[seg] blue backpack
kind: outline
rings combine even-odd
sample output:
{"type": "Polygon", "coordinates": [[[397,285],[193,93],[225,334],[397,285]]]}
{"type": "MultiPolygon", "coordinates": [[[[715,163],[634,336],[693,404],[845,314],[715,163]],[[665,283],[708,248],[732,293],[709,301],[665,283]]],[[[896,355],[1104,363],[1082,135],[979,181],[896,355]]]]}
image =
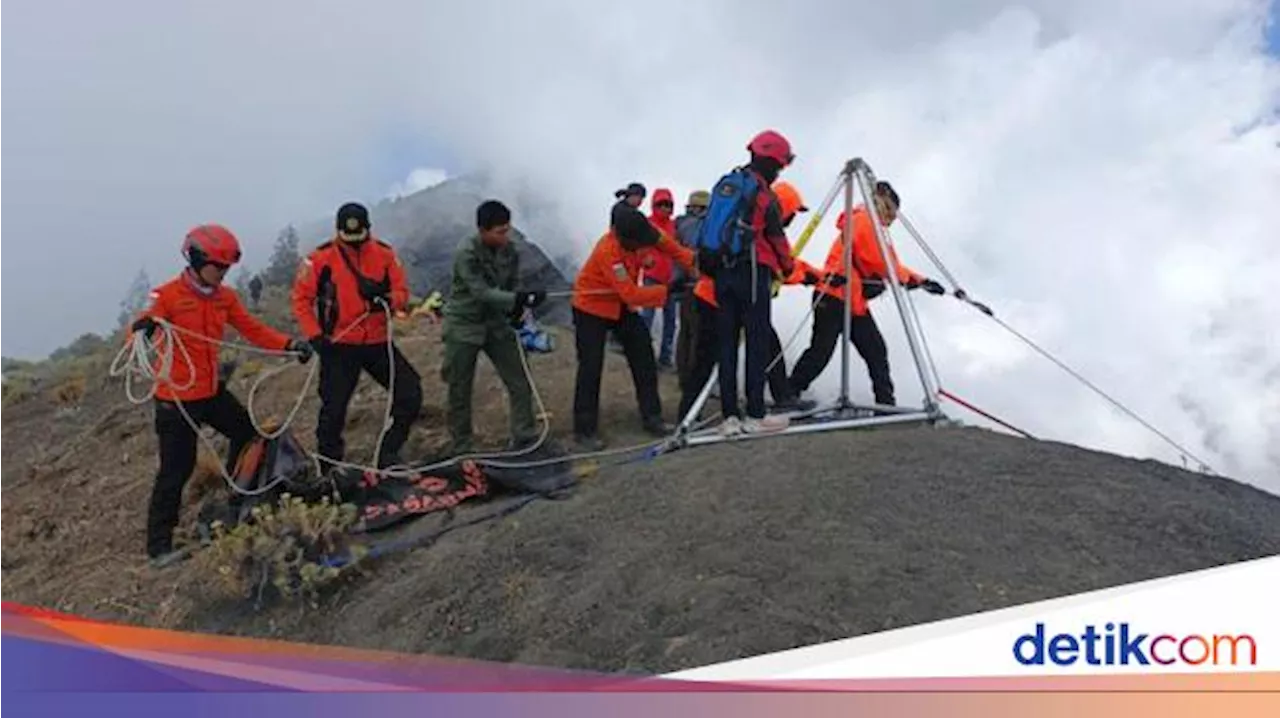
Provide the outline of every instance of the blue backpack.
{"type": "Polygon", "coordinates": [[[723,176],[714,187],[708,209],[691,247],[697,254],[699,267],[704,271],[714,272],[717,267],[731,265],[738,259],[752,250],[757,229],[751,225],[751,215],[761,186],[755,175],[748,168],[740,167],[723,176]]]}

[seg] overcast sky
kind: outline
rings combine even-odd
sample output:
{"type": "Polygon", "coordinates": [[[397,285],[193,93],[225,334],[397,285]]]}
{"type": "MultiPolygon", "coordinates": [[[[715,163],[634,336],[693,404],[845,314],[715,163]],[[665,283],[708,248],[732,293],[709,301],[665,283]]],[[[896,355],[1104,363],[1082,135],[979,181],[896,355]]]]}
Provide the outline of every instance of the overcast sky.
{"type": "MultiPolygon", "coordinates": [[[[1280,303],[1273,297],[1280,271],[1280,70],[1266,43],[1268,3],[1239,0],[1094,0],[829,2],[670,2],[201,2],[23,0],[9,3],[3,26],[3,122],[9,131],[3,178],[3,354],[41,355],[84,331],[105,329],[140,265],[159,281],[178,269],[180,236],[194,222],[225,222],[245,238],[250,265],[264,263],[275,230],[287,222],[325,216],[347,198],[373,200],[478,166],[537,183],[558,203],[570,235],[545,241],[586,251],[603,226],[612,190],[633,178],[686,193],[743,159],[743,146],[754,131],[773,126],[790,136],[799,159],[787,174],[816,204],[847,157],[861,155],[900,189],[906,211],[973,294],[1225,472],[1280,491],[1280,303]]],[[[951,299],[917,298],[945,386],[975,403],[1047,437],[1178,463],[1176,455],[978,314],[951,299]]],[[[889,338],[902,403],[920,397],[892,308],[882,299],[875,309],[889,338]]],[[[784,299],[777,322],[785,338],[805,312],[804,292],[784,299]]],[[[902,257],[926,273],[936,274],[899,230],[902,257]]],[[[821,261],[833,233],[828,223],[805,254],[821,261]]],[[[865,396],[865,370],[857,364],[853,386],[865,396]]]]}

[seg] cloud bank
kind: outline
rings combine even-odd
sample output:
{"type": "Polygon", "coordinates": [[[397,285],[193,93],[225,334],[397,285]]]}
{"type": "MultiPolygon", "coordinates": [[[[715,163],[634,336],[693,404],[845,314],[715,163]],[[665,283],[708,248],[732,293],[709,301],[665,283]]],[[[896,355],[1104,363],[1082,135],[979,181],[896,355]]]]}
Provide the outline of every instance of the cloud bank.
{"type": "MultiPolygon", "coordinates": [[[[141,263],[157,278],[176,268],[178,237],[194,222],[224,221],[245,235],[251,257],[264,260],[278,226],[325,215],[348,197],[376,198],[415,170],[445,161],[407,151],[409,137],[448,151],[450,174],[484,168],[552,199],[569,236],[544,238],[551,249],[586,251],[603,227],[612,190],[633,178],[685,195],[741,160],[746,139],[765,126],[786,131],[799,157],[787,176],[816,202],[849,156],[863,155],[901,190],[905,211],[972,294],[1227,474],[1280,491],[1280,306],[1268,296],[1280,266],[1275,247],[1280,181],[1280,70],[1264,48],[1265,2],[1195,0],[830,3],[700,2],[593,3],[233,2],[186,6],[171,3],[50,0],[11,7],[4,29],[5,123],[11,129],[3,198],[5,236],[10,239],[3,299],[41,297],[39,314],[25,301],[5,302],[6,354],[37,354],[113,320],[116,301],[141,263]]],[[[1167,448],[976,313],[953,300],[919,297],[918,304],[945,386],[1036,434],[1128,454],[1180,462],[1167,448]]],[[[875,308],[888,338],[902,403],[920,399],[892,308],[882,299],[875,308]]],[[[783,299],[777,321],[785,337],[805,313],[804,292],[783,299]]],[[[934,273],[901,229],[896,232],[904,261],[934,273]]],[[[805,255],[821,261],[833,231],[828,223],[805,255]]],[[[817,387],[830,392],[838,382],[833,368],[817,387]]],[[[855,365],[854,386],[865,398],[865,374],[855,365]]]]}

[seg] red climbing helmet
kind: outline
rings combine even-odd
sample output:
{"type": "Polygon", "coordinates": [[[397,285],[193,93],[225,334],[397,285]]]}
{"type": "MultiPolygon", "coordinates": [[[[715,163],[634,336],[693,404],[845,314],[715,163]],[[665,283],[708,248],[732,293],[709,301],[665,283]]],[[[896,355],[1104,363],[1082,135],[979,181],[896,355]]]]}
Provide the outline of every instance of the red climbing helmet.
{"type": "Polygon", "coordinates": [[[183,243],[183,254],[194,269],[198,270],[206,264],[211,263],[228,267],[238,263],[241,257],[240,247],[237,239],[231,231],[223,226],[215,224],[206,224],[195,227],[188,232],[183,243]]]}
{"type": "Polygon", "coordinates": [[[778,162],[784,167],[789,166],[795,158],[788,140],[775,130],[765,130],[756,135],[746,147],[754,155],[773,159],[778,162]]]}

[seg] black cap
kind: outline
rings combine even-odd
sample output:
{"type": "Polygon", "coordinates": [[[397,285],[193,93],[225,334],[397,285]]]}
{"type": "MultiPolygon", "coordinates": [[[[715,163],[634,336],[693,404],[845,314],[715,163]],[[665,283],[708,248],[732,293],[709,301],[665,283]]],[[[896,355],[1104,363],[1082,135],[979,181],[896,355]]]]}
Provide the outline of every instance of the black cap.
{"type": "Polygon", "coordinates": [[[639,210],[623,202],[617,202],[611,212],[611,225],[620,240],[626,245],[642,247],[656,245],[660,238],[659,232],[639,210]]]}
{"type": "Polygon", "coordinates": [[[636,182],[631,182],[626,188],[615,191],[615,198],[621,199],[628,196],[637,195],[642,198],[647,195],[647,190],[643,184],[636,182]]]}
{"type": "Polygon", "coordinates": [[[347,231],[353,233],[369,229],[371,225],[367,208],[359,203],[350,202],[343,205],[338,209],[336,217],[336,227],[339,232],[347,231]]]}
{"type": "Polygon", "coordinates": [[[890,200],[895,208],[901,208],[901,201],[899,195],[888,181],[881,180],[877,182],[875,189],[876,194],[890,200]]]}

